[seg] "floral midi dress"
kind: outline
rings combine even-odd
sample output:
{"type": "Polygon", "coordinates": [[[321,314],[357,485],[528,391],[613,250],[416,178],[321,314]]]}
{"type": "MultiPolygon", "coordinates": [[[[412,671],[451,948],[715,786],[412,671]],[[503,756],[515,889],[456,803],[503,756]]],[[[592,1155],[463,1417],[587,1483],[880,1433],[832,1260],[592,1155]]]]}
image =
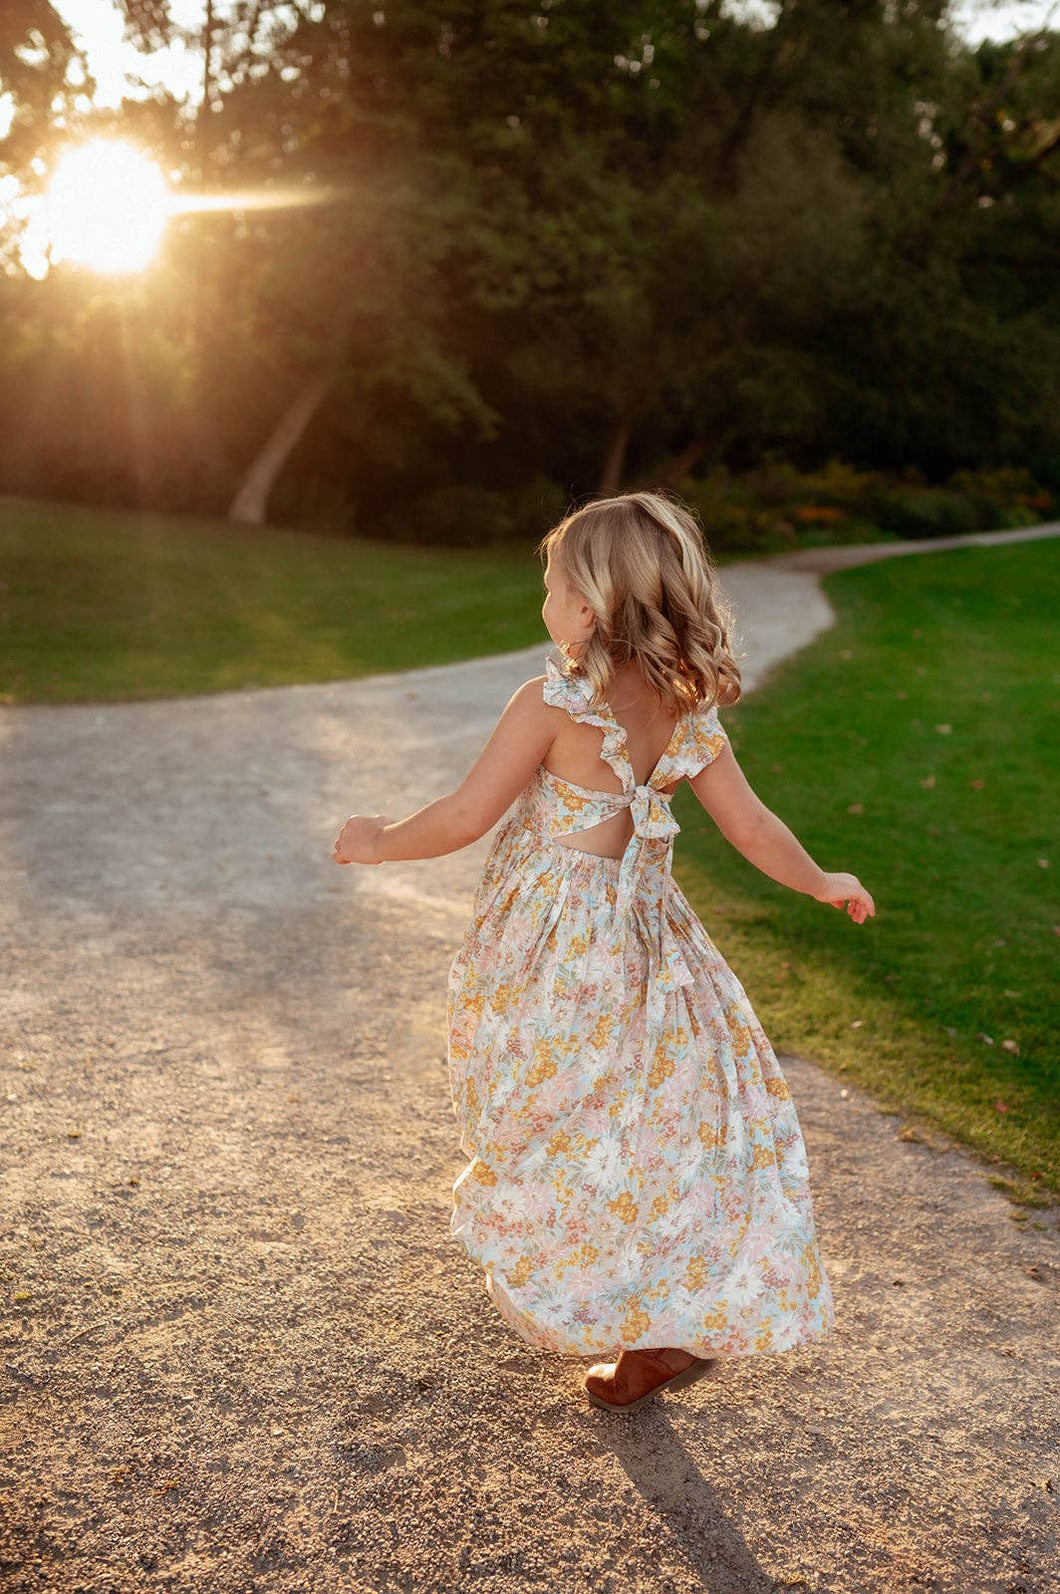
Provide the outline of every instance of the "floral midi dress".
{"type": "Polygon", "coordinates": [[[745,992],[670,874],[676,822],[662,787],[694,775],[718,755],[727,740],[714,706],[684,713],[647,784],[637,785],[622,728],[608,705],[591,711],[586,678],[565,673],[549,655],[543,685],[544,701],[603,731],[601,756],[623,783],[621,794],[574,786],[540,765],[491,843],[462,944],[451,962],[447,1001],[449,1081],[462,1152],[472,1159],[454,1182],[451,1231],[486,1272],[486,1290],[507,1325],[532,1346],[575,1356],[668,1346],[709,1358],[784,1351],[823,1337],[834,1325],[833,1300],[817,1246],[805,1148],[788,1085],[745,992]],[[562,835],[588,829],[628,806],[635,829],[621,860],[564,846],[562,835]]]}

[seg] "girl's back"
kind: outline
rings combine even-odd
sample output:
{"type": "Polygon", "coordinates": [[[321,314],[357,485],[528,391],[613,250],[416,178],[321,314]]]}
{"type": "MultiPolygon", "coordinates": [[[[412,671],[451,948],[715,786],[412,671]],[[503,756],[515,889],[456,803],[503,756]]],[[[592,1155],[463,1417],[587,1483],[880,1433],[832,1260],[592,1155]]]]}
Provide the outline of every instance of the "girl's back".
{"type": "MultiPolygon", "coordinates": [[[[656,768],[670,744],[681,714],[671,707],[660,707],[638,671],[630,668],[615,674],[614,700],[607,707],[624,730],[628,755],[638,785],[646,785],[649,776],[656,768]]],[[[572,720],[563,708],[556,708],[556,735],[543,767],[561,779],[586,788],[619,794],[623,789],[622,782],[601,757],[602,733],[598,728],[572,720]]],[[[633,832],[632,818],[624,811],[587,830],[567,836],[564,844],[597,854],[621,858],[633,832]]],[[[680,783],[679,779],[666,782],[663,789],[672,794],[680,783]]]]}

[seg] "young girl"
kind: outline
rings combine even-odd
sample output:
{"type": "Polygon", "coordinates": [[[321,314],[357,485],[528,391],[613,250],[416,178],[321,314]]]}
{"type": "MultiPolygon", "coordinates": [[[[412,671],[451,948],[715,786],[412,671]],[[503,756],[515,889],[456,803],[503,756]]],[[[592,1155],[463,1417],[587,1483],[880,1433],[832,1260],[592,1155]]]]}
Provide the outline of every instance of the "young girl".
{"type": "Polygon", "coordinates": [[[729,842],[772,879],[863,920],[876,909],[854,875],[824,872],[747,784],[715,708],[738,701],[741,685],[712,563],[693,515],[668,494],[638,492],[591,502],[550,530],[536,551],[546,556],[544,622],[563,659],[516,690],[480,756],[458,788],[403,820],[352,815],[336,838],[334,861],[368,864],[439,856],[473,843],[516,804],[495,835],[448,983],[448,1073],[462,1151],[472,1159],[454,1184],[451,1229],[486,1272],[486,1287],[501,1317],[527,1343],[574,1357],[618,1351],[617,1359],[589,1367],[581,1386],[594,1404],[625,1412],[720,1368],[722,1358],[784,1351],[823,1337],[834,1325],[833,1300],[817,1247],[805,1149],[788,1085],[746,994],[672,877],[673,793],[684,779],[729,842]]]}

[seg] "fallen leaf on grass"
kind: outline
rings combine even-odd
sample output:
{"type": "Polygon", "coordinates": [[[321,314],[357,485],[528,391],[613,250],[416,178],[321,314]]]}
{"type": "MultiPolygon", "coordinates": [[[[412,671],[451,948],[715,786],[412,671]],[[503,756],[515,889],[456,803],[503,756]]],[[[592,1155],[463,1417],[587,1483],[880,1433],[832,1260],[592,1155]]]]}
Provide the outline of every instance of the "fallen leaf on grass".
{"type": "Polygon", "coordinates": [[[992,1037],[982,1032],[978,1032],[976,1039],[977,1038],[986,1044],[993,1045],[994,1041],[992,1037]]]}
{"type": "Polygon", "coordinates": [[[943,735],[947,735],[952,733],[952,725],[948,724],[936,724],[935,727],[936,732],[943,735]]]}
{"type": "Polygon", "coordinates": [[[1013,1039],[1006,1039],[1001,1043],[1002,1047],[1005,1051],[1014,1055],[1018,1055],[1020,1050],[1018,1042],[1013,1039]]]}
{"type": "Polygon", "coordinates": [[[849,804],[846,811],[850,814],[861,814],[863,811],[863,804],[859,803],[849,804]]]}
{"type": "Polygon", "coordinates": [[[982,778],[975,778],[970,781],[971,788],[978,790],[984,788],[985,782],[982,778]]]}
{"type": "Polygon", "coordinates": [[[936,778],[934,774],[933,774],[921,779],[919,783],[923,789],[932,789],[936,783],[936,778]]]}
{"type": "Polygon", "coordinates": [[[993,1105],[996,1112],[1003,1114],[1007,1113],[1010,1110],[1007,1104],[1000,1100],[996,1100],[993,1105]]]}

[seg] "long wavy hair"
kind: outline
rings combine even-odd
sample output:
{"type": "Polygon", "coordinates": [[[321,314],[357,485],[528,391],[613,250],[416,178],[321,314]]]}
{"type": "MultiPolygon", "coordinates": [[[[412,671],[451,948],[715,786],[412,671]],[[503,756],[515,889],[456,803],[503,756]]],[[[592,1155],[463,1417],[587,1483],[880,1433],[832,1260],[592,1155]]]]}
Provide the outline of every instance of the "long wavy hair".
{"type": "Polygon", "coordinates": [[[741,673],[729,643],[734,618],[719,589],[713,561],[694,513],[675,496],[660,491],[640,491],[594,500],[567,515],[545,535],[535,550],[545,563],[549,555],[581,599],[590,605],[596,620],[593,633],[577,659],[565,650],[565,674],[584,676],[591,686],[593,708],[607,702],[617,668],[633,660],[660,702],[673,701],[681,713],[700,705],[733,704],[741,697],[741,673]]]}

